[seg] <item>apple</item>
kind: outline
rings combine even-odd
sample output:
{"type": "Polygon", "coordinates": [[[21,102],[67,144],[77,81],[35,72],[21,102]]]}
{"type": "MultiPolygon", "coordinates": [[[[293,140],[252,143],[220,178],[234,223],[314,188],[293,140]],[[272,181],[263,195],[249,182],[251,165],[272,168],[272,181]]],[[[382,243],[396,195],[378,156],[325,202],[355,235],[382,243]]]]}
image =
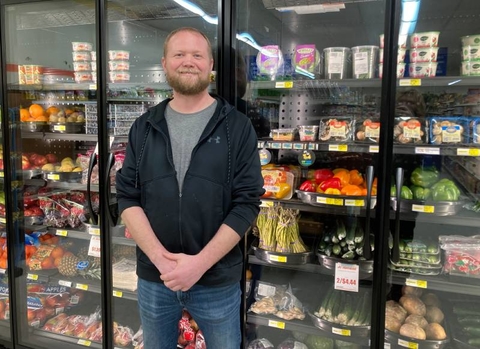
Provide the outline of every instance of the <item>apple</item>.
{"type": "Polygon", "coordinates": [[[0,170],[3,170],[4,168],[3,159],[0,159],[0,170]]]}
{"type": "Polygon", "coordinates": [[[45,156],[41,155],[37,155],[35,159],[33,160],[33,164],[36,166],[41,167],[46,164],[48,163],[47,158],[45,156]]]}
{"type": "Polygon", "coordinates": [[[32,210],[27,208],[28,209],[24,210],[24,216],[26,217],[35,216],[32,210]]]}
{"type": "Polygon", "coordinates": [[[32,206],[31,208],[30,206],[30,211],[31,211],[33,216],[43,216],[43,211],[40,207],[36,206],[32,206]]]}
{"type": "Polygon", "coordinates": [[[23,155],[22,156],[22,170],[26,170],[30,169],[31,165],[29,160],[27,156],[23,155]]]}
{"type": "Polygon", "coordinates": [[[56,155],[54,154],[48,153],[50,154],[46,154],[45,157],[46,158],[48,163],[56,163],[58,161],[56,155]]]}

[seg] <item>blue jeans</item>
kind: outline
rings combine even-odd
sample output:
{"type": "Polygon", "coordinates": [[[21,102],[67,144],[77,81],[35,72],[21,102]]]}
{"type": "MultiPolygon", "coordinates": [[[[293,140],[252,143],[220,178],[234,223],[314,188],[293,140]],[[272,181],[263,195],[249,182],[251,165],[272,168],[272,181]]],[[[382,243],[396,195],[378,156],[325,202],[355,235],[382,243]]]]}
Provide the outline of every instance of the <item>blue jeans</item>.
{"type": "Polygon", "coordinates": [[[177,349],[178,331],[178,323],[181,318],[182,310],[186,309],[197,323],[205,338],[207,349],[239,349],[241,341],[240,306],[241,292],[239,283],[221,287],[207,287],[199,285],[195,285],[189,290],[185,292],[180,291],[174,292],[169,289],[162,283],[151,282],[139,278],[137,291],[139,308],[143,331],[144,349],[177,349]]]}

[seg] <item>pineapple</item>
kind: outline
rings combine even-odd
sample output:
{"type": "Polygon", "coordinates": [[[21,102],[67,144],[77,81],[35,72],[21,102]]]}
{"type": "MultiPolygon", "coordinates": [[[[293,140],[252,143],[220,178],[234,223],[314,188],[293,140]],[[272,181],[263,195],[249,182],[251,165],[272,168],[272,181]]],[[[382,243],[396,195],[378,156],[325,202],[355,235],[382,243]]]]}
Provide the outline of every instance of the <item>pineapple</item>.
{"type": "Polygon", "coordinates": [[[119,260],[123,258],[134,259],[136,254],[136,250],[135,246],[123,245],[115,245],[113,249],[113,256],[117,259],[119,260]]]}
{"type": "Polygon", "coordinates": [[[63,275],[65,276],[72,277],[77,275],[77,265],[80,260],[79,258],[74,255],[65,255],[67,256],[63,256],[58,267],[58,271],[63,275]]]}

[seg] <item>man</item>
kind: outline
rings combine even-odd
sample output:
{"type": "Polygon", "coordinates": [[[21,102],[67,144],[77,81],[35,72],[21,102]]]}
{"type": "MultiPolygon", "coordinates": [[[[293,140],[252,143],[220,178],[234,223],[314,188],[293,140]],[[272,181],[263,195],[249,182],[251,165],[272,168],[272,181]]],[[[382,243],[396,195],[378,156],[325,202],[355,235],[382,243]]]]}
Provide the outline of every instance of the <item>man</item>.
{"type": "Polygon", "coordinates": [[[146,349],[175,349],[178,337],[178,324],[183,308],[188,310],[202,330],[208,349],[238,349],[240,345],[240,283],[243,259],[238,243],[247,231],[258,213],[263,183],[258,155],[256,135],[249,119],[221,98],[208,93],[209,77],[213,64],[212,49],[207,36],[193,28],[180,28],[169,34],[165,41],[162,62],[168,81],[174,92],[173,98],[162,102],[137,119],[130,130],[127,152],[123,168],[117,174],[116,182],[118,203],[122,218],[137,244],[138,300],[146,349]]]}

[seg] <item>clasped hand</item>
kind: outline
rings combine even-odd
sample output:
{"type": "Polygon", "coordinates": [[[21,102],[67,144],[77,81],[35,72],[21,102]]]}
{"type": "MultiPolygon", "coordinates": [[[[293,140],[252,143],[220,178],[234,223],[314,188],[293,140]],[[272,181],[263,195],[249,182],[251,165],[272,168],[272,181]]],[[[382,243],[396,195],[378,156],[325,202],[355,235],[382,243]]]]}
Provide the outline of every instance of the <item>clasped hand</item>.
{"type": "Polygon", "coordinates": [[[201,264],[196,255],[189,255],[182,253],[176,253],[164,252],[163,256],[171,268],[167,271],[163,273],[160,277],[164,282],[165,286],[174,291],[188,291],[201,277],[205,271],[200,266],[201,264]]]}

